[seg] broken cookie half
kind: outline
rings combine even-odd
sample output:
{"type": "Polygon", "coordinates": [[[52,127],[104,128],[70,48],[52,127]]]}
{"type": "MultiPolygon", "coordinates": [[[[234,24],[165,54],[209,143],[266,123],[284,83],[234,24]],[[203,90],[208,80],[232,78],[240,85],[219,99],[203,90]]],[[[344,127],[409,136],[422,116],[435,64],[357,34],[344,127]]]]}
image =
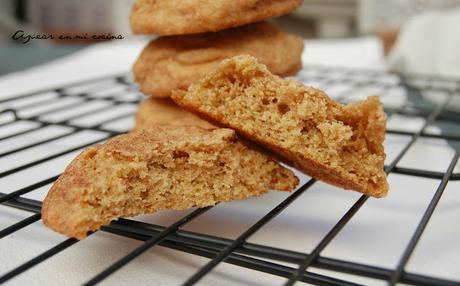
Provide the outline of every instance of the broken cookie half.
{"type": "Polygon", "coordinates": [[[386,121],[382,106],[378,97],[370,97],[366,100],[346,105],[334,101],[321,91],[304,85],[296,81],[275,76],[253,56],[241,55],[225,60],[204,78],[189,87],[187,91],[177,91],[171,96],[175,102],[193,112],[222,126],[234,129],[248,139],[263,145],[282,156],[308,175],[340,187],[355,190],[374,197],[382,197],[387,194],[388,188],[384,166],[385,155],[383,145],[386,121]]]}
{"type": "Polygon", "coordinates": [[[247,147],[238,141],[234,131],[227,129],[206,130],[197,127],[157,126],[144,130],[136,131],[115,137],[104,144],[91,147],[74,159],[51,188],[43,204],[42,217],[44,223],[57,232],[80,239],[86,237],[88,231],[94,231],[120,217],[127,217],[170,209],[178,210],[193,207],[202,207],[214,205],[219,202],[241,199],[266,193],[270,189],[290,191],[298,184],[298,180],[292,172],[264,155],[247,147]]]}

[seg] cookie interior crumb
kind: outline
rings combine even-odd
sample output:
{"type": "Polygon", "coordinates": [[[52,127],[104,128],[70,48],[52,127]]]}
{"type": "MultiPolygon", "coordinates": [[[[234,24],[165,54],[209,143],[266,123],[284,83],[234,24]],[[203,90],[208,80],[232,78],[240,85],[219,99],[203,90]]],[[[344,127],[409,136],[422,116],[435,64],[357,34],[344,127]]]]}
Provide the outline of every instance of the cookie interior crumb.
{"type": "Polygon", "coordinates": [[[189,88],[187,92],[179,91],[172,95],[175,101],[188,109],[238,131],[249,139],[260,143],[284,156],[307,174],[330,183],[377,197],[386,195],[388,188],[383,167],[385,156],[383,146],[385,127],[385,116],[378,97],[370,97],[364,101],[346,105],[342,105],[334,101],[321,91],[304,85],[293,80],[282,79],[270,73],[266,67],[250,56],[236,56],[223,62],[203,79],[189,88]]]}
{"type": "Polygon", "coordinates": [[[164,126],[134,132],[130,134],[118,136],[104,144],[89,148],[77,157],[53,186],[44,203],[43,212],[43,222],[60,233],[79,238],[85,238],[87,231],[96,230],[118,217],[127,217],[169,209],[181,209],[210,206],[220,202],[246,198],[263,194],[272,189],[290,191],[297,185],[298,181],[292,172],[258,152],[249,149],[238,141],[233,131],[228,129],[217,129],[210,131],[194,127],[169,127],[164,126]]]}

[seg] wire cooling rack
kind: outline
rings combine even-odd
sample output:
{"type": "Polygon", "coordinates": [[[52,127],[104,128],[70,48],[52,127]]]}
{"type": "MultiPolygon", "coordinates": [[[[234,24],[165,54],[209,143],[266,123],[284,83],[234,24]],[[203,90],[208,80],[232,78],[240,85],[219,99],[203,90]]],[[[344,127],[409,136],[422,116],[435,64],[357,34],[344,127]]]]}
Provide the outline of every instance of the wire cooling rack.
{"type": "MultiPolygon", "coordinates": [[[[397,174],[410,181],[419,178],[429,179],[434,183],[427,202],[420,210],[420,214],[415,225],[408,226],[410,234],[398,256],[395,267],[384,267],[367,263],[359,263],[345,257],[331,257],[322,253],[343,232],[363,206],[373,199],[350,192],[341,192],[355,195],[356,199],[325,233],[308,253],[257,243],[248,242],[250,238],[268,224],[300,198],[317,183],[314,179],[306,178],[296,191],[287,196],[236,237],[231,239],[215,235],[184,230],[183,226],[217,206],[194,210],[175,222],[165,226],[129,219],[121,219],[103,227],[101,231],[143,242],[127,254],[107,265],[98,274],[86,279],[86,285],[93,285],[105,279],[143,253],[158,245],[210,259],[184,281],[182,285],[192,285],[198,282],[223,262],[285,278],[281,283],[287,285],[302,282],[318,285],[360,285],[359,278],[369,278],[377,284],[446,285],[460,285],[460,281],[443,277],[408,271],[408,265],[420,241],[429,222],[448,184],[460,179],[456,166],[460,153],[460,115],[450,109],[457,104],[460,82],[453,80],[423,77],[402,77],[381,72],[340,68],[308,67],[301,71],[297,79],[325,90],[333,97],[343,102],[355,101],[372,94],[380,94],[388,119],[387,138],[393,136],[404,138],[402,147],[386,163],[386,170],[390,175],[397,174]],[[437,168],[430,168],[430,164],[408,165],[401,164],[421,140],[435,140],[446,143],[443,148],[450,150],[446,160],[437,168]]],[[[36,192],[45,193],[63,170],[64,165],[86,147],[127,131],[131,127],[137,104],[143,99],[128,75],[119,75],[0,99],[0,205],[27,211],[30,215],[0,230],[0,243],[10,236],[21,236],[20,231],[40,221],[41,200],[29,198],[36,192]],[[57,161],[61,164],[50,164],[57,161]]],[[[1,267],[0,283],[10,282],[46,261],[81,242],[68,238],[41,253],[33,253],[20,264],[6,269],[1,267]]],[[[460,253],[451,254],[448,263],[459,265],[460,253]]],[[[38,237],[21,237],[27,242],[38,237]]],[[[440,237],[450,237],[452,233],[441,233],[440,237]]],[[[444,254],[440,254],[436,259],[443,261],[444,254]]],[[[372,236],[364,230],[361,236],[372,236]]],[[[390,187],[390,196],[397,191],[390,187]]],[[[383,240],[391,241],[391,234],[383,240]]],[[[445,243],[442,238],[437,244],[445,243]]],[[[412,188],[411,183],[404,188],[412,188]]],[[[414,196],[419,196],[414,189],[414,196]]]]}

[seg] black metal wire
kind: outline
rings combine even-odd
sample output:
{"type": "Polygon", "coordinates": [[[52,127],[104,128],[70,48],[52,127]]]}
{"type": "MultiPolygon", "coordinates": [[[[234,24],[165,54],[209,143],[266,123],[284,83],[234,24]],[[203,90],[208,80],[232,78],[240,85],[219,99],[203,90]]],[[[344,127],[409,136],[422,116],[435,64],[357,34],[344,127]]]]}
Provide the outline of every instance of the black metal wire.
{"type": "MultiPolygon", "coordinates": [[[[224,262],[259,271],[269,274],[276,275],[283,277],[287,277],[294,269],[286,266],[234,253],[228,256],[224,262]]],[[[190,242],[192,243],[187,243],[175,241],[172,237],[167,237],[160,245],[192,254],[198,255],[203,257],[212,258],[216,256],[223,248],[211,248],[209,243],[205,243],[201,246],[196,246],[196,240],[190,242]]],[[[317,285],[359,285],[354,283],[309,272],[305,272],[303,276],[298,280],[300,281],[317,285]]],[[[147,235],[136,234],[115,229],[114,229],[113,225],[103,228],[104,231],[123,236],[145,241],[151,236],[147,235]]],[[[203,234],[197,234],[197,237],[201,237],[203,234]]]]}
{"type": "Polygon", "coordinates": [[[282,211],[287,207],[305,191],[317,181],[313,179],[311,179],[302,186],[291,195],[279,204],[244,232],[229,245],[222,250],[222,251],[203,267],[191,277],[183,284],[184,286],[188,285],[192,285],[199,281],[199,280],[216,266],[233,252],[237,248],[242,244],[251,236],[268,222],[275,217],[282,211]]]}
{"type": "Polygon", "coordinates": [[[143,253],[163,240],[167,236],[177,231],[179,228],[205,212],[212,207],[207,207],[205,208],[197,209],[188,215],[182,218],[164,230],[157,236],[153,237],[148,240],[142,245],[137,248],[113,264],[84,284],[86,286],[94,285],[101,281],[111,274],[125,265],[143,253]]]}
{"type": "Polygon", "coordinates": [[[39,213],[37,213],[33,215],[14,224],[0,231],[0,239],[31,224],[41,219],[41,214],[39,213]]]}
{"type": "MultiPolygon", "coordinates": [[[[219,237],[179,230],[175,233],[165,238],[166,239],[159,244],[167,247],[184,251],[189,253],[206,257],[213,257],[225,247],[233,242],[232,240],[219,237]],[[208,250],[206,251],[201,251],[197,248],[208,250]],[[186,248],[187,246],[196,249],[186,248]]],[[[389,280],[393,272],[393,270],[341,260],[324,257],[320,257],[314,262],[313,266],[324,269],[384,280],[389,280]]],[[[156,236],[163,231],[165,227],[149,224],[142,222],[125,219],[120,219],[107,226],[102,227],[103,231],[139,240],[145,241],[152,237],[156,236]]],[[[241,247],[235,250],[235,252],[268,259],[291,263],[300,263],[309,255],[293,251],[250,243],[245,242],[241,247]]],[[[414,285],[437,286],[458,286],[458,282],[416,274],[408,273],[403,273],[401,282],[414,285]]],[[[285,269],[282,265],[276,264],[261,266],[259,261],[255,261],[254,265],[251,264],[251,258],[246,257],[243,264],[240,260],[233,261],[230,256],[225,262],[275,275],[280,274],[279,269],[285,269]]],[[[36,213],[40,212],[41,202],[29,199],[20,198],[6,201],[5,205],[36,213]]],[[[300,281],[311,283],[318,285],[323,285],[320,279],[318,282],[314,277],[310,276],[310,272],[305,272],[300,281]]],[[[289,268],[285,268],[290,269],[286,275],[279,275],[285,277],[289,277],[295,269],[289,268]]],[[[332,285],[342,285],[341,282],[332,285]]],[[[0,193],[0,197],[4,195],[0,193]]]]}
{"type": "Polygon", "coordinates": [[[0,277],[0,284],[4,283],[9,280],[31,268],[35,266],[56,254],[64,250],[69,247],[78,242],[79,241],[73,238],[70,238],[55,246],[41,254],[23,264],[9,272],[8,272],[0,277]]]}
{"type": "Polygon", "coordinates": [[[338,222],[328,233],[320,242],[314,249],[311,254],[307,257],[302,262],[297,270],[290,276],[288,281],[286,281],[285,285],[293,285],[301,276],[307,268],[309,266],[318,258],[320,254],[332,240],[340,231],[368,199],[368,196],[362,195],[356,202],[338,222]]]}
{"type": "MultiPolygon", "coordinates": [[[[425,118],[425,123],[419,131],[395,130],[389,129],[386,133],[412,137],[393,162],[385,168],[388,172],[411,176],[438,179],[440,184],[407,246],[396,269],[390,269],[320,256],[321,251],[327,246],[366,201],[368,197],[362,196],[321,240],[311,253],[303,253],[246,242],[248,238],[272,219],[313,184],[313,180],[299,189],[236,238],[231,240],[219,237],[179,230],[180,226],[207,210],[197,210],[169,227],[160,226],[122,219],[102,228],[101,230],[146,242],[125,256],[88,281],[86,285],[94,285],[157,244],[181,251],[210,258],[209,262],[186,281],[184,285],[193,285],[222,261],[271,274],[288,278],[288,286],[296,280],[317,285],[358,285],[352,282],[311,272],[307,269],[312,266],[324,269],[387,281],[393,285],[398,282],[416,285],[460,285],[459,281],[454,281],[423,275],[405,272],[404,269],[441,197],[443,191],[449,181],[460,179],[460,173],[452,173],[459,156],[458,148],[446,172],[441,172],[396,166],[412,145],[420,138],[437,138],[455,142],[460,141],[460,134],[444,132],[437,134],[426,132],[427,128],[437,120],[445,120],[459,125],[457,116],[444,111],[455,93],[460,92],[460,82],[447,79],[409,77],[391,82],[385,81],[386,74],[382,72],[324,68],[315,67],[317,74],[304,79],[304,72],[298,76],[302,80],[317,81],[327,85],[344,83],[350,86],[335,97],[339,100],[347,102],[348,97],[355,89],[371,86],[381,89],[384,97],[387,90],[395,87],[414,90],[413,86],[406,86],[414,79],[422,79],[423,84],[418,83],[417,88],[422,90],[437,91],[448,95],[444,104],[431,109],[407,106],[384,108],[389,117],[394,114],[425,118]],[[298,264],[297,269],[276,263],[277,261],[298,264]],[[335,79],[328,74],[340,72],[344,75],[335,79]],[[435,85],[436,79],[447,85],[435,85]]],[[[132,113],[120,113],[89,125],[79,125],[75,120],[109,111],[117,106],[138,103],[143,96],[136,91],[131,81],[124,75],[117,75],[7,98],[0,100],[0,106],[7,105],[6,109],[0,111],[0,115],[11,113],[12,119],[0,124],[0,128],[12,126],[18,122],[36,123],[35,125],[5,136],[0,137],[0,141],[14,138],[34,132],[41,132],[45,127],[58,126],[68,129],[63,133],[0,153],[0,158],[19,154],[24,151],[56,141],[86,130],[97,131],[104,135],[101,139],[86,144],[71,146],[65,150],[36,159],[14,168],[8,169],[0,173],[0,179],[29,169],[119,134],[119,130],[113,130],[104,126],[109,123],[131,117],[132,113]],[[95,101],[104,102],[108,105],[68,116],[61,120],[46,121],[44,115],[68,111],[95,101]],[[77,98],[76,103],[47,108],[46,106],[68,98],[77,98]],[[18,108],[13,107],[16,101],[34,97],[34,103],[23,104],[18,108]],[[123,100],[119,97],[129,93],[137,94],[134,100],[123,100]],[[44,108],[30,116],[24,116],[29,108],[44,108]],[[113,92],[106,93],[104,89],[122,85],[113,92]],[[42,96],[51,92],[56,95],[51,98],[42,96]],[[78,92],[68,91],[76,87],[78,92]],[[103,95],[95,95],[103,91],[103,95]]],[[[40,220],[41,202],[19,197],[54,182],[58,176],[52,176],[16,190],[1,190],[7,193],[0,193],[0,204],[33,212],[31,216],[0,230],[0,239],[40,220]]],[[[78,240],[68,239],[4,274],[0,278],[0,283],[7,281],[73,245],[78,240]]]]}
{"type": "Polygon", "coordinates": [[[460,147],[456,152],[450,164],[446,173],[438,187],[423,216],[414,233],[399,262],[397,267],[390,280],[389,285],[394,285],[398,283],[404,270],[404,268],[412,254],[435,209],[446,187],[450,177],[458,161],[460,154],[460,147]]]}
{"type": "Polygon", "coordinates": [[[68,149],[62,152],[57,153],[38,160],[34,161],[31,162],[9,170],[8,171],[0,172],[0,178],[5,177],[12,174],[20,171],[40,164],[62,156],[63,155],[76,151],[81,149],[101,142],[111,137],[112,136],[105,136],[104,138],[92,141],[91,142],[68,149]]]}
{"type": "MultiPolygon", "coordinates": [[[[146,241],[154,239],[158,239],[158,236],[165,232],[166,228],[158,226],[156,231],[151,230],[152,225],[135,221],[121,219],[111,224],[112,225],[102,227],[102,230],[115,234],[139,240],[146,241]],[[134,228],[125,228],[123,224],[136,225],[134,228]],[[145,225],[149,228],[145,230],[145,225]]],[[[176,231],[176,233],[167,235],[165,237],[166,242],[160,240],[158,244],[174,249],[177,249],[185,252],[210,258],[216,255],[221,249],[221,247],[213,248],[208,247],[212,244],[208,241],[197,245],[196,242],[201,240],[207,235],[199,234],[194,234],[194,239],[185,243],[178,243],[173,237],[183,231],[176,231]]],[[[281,265],[241,255],[231,254],[225,262],[267,273],[287,277],[295,269],[281,265]]],[[[318,285],[359,285],[357,284],[334,278],[309,272],[305,272],[300,281],[311,283],[318,285]]],[[[13,207],[37,213],[38,214],[41,208],[41,202],[21,198],[8,201],[6,204],[13,207]]],[[[7,277],[8,280],[28,269],[21,265],[14,270],[10,271],[11,275],[7,277]]],[[[231,241],[216,236],[214,239],[220,241],[226,241],[229,245],[231,241]]],[[[40,257],[42,257],[37,264],[42,262],[51,256],[40,257]]],[[[125,265],[125,261],[122,261],[119,266],[125,265]]],[[[114,271],[117,269],[112,269],[109,271],[114,271]]],[[[68,247],[58,250],[61,251],[68,247]]],[[[140,247],[146,247],[145,244],[140,247]]],[[[286,252],[281,250],[283,254],[286,252]]],[[[5,195],[0,193],[1,196],[5,195]]]]}
{"type": "Polygon", "coordinates": [[[31,185],[12,192],[1,197],[0,198],[0,203],[3,203],[19,196],[35,190],[39,188],[55,181],[59,176],[54,176],[52,177],[33,184],[31,185]]]}

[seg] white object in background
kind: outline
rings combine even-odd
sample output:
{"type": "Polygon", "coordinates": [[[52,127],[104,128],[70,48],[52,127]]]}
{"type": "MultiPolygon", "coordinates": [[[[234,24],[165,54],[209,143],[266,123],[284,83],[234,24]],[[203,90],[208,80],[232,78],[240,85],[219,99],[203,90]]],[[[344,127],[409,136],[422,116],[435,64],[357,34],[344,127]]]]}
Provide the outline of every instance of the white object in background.
{"type": "Polygon", "coordinates": [[[345,39],[330,39],[306,40],[304,46],[304,50],[302,54],[302,61],[304,65],[317,65],[341,67],[367,69],[384,70],[385,66],[383,48],[382,44],[379,38],[374,36],[364,37],[345,39]]]}
{"type": "Polygon", "coordinates": [[[421,13],[431,11],[447,11],[460,5],[460,0],[454,0],[388,0],[384,1],[372,0],[359,0],[358,4],[357,21],[357,27],[359,34],[371,34],[377,32],[381,29],[393,29],[401,27],[409,18],[421,13]]]}
{"type": "MultiPolygon", "coordinates": [[[[457,28],[460,27],[460,8],[447,12],[434,12],[423,14],[416,16],[407,22],[403,27],[400,33],[399,38],[388,57],[388,66],[390,70],[396,71],[402,73],[407,73],[424,74],[432,76],[449,77],[460,79],[460,33],[457,28]]],[[[460,111],[460,101],[458,97],[454,97],[450,102],[448,108],[451,110],[460,111]]],[[[428,94],[422,94],[426,99],[437,104],[436,97],[433,97],[428,94]]]]}
{"type": "Polygon", "coordinates": [[[411,19],[402,28],[399,38],[389,56],[388,61],[389,68],[396,71],[404,73],[412,73],[434,75],[445,77],[460,77],[460,33],[457,28],[460,27],[460,7],[454,10],[447,12],[435,12],[422,14],[411,19]]]}

